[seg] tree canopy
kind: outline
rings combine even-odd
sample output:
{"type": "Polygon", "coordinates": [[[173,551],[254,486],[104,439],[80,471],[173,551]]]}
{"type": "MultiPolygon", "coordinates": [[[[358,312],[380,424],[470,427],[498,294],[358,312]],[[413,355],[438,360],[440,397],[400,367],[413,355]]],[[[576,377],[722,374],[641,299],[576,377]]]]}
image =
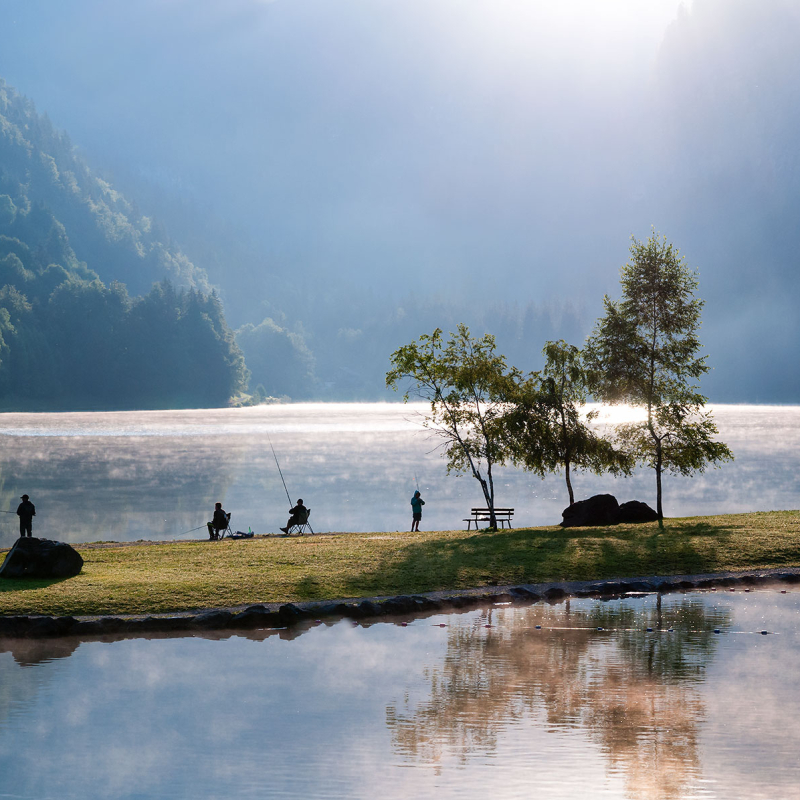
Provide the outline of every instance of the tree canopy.
{"type": "Polygon", "coordinates": [[[503,429],[503,418],[511,387],[519,378],[519,370],[507,367],[503,356],[496,354],[495,338],[488,334],[474,339],[465,325],[461,324],[445,343],[440,329],[396,350],[391,357],[392,368],[386,375],[386,386],[397,390],[399,381],[408,379],[411,383],[404,396],[405,402],[413,394],[430,401],[431,413],[424,423],[434,434],[443,440],[448,472],[459,474],[468,472],[479,482],[489,513],[491,527],[496,529],[494,480],[493,469],[508,457],[507,441],[503,429]]]}
{"type": "Polygon", "coordinates": [[[632,457],[656,470],[658,521],[663,524],[662,497],[662,475],[664,471],[687,475],[733,458],[729,447],[712,439],[717,432],[711,413],[704,410],[707,398],[700,393],[696,381],[707,372],[706,356],[699,355],[700,343],[697,335],[703,301],[693,296],[698,286],[697,274],[688,267],[676,248],[654,232],[647,241],[632,240],[630,261],[621,269],[622,298],[617,302],[604,298],[605,312],[587,341],[586,356],[590,368],[592,393],[599,399],[612,403],[623,402],[646,407],[647,421],[618,426],[618,436],[632,457]]]}
{"type": "Polygon", "coordinates": [[[610,440],[590,426],[599,414],[597,410],[584,410],[588,398],[587,379],[581,351],[575,346],[561,340],[547,342],[543,350],[547,362],[541,372],[533,373],[518,386],[504,420],[508,433],[511,456],[514,462],[542,477],[563,469],[570,505],[575,502],[571,474],[574,469],[586,470],[599,474],[606,472],[630,474],[633,462],[629,456],[616,448],[610,440]]]}

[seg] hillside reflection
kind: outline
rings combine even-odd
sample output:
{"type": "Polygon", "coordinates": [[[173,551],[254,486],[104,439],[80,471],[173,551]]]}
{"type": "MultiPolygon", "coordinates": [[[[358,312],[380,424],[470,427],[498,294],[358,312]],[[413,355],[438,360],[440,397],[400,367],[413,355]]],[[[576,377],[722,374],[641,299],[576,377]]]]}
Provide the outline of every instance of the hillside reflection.
{"type": "Polygon", "coordinates": [[[493,753],[505,731],[530,719],[549,730],[579,729],[597,745],[608,761],[609,770],[622,774],[630,797],[645,800],[666,800],[683,796],[700,774],[699,733],[705,710],[697,687],[716,651],[715,628],[729,628],[729,613],[704,606],[697,598],[674,599],[662,610],[660,597],[609,605],[585,602],[557,607],[535,606],[526,610],[494,609],[466,624],[452,621],[444,662],[427,670],[429,696],[387,706],[386,719],[395,752],[407,761],[437,763],[445,756],[455,757],[464,765],[473,756],[493,753]]]}

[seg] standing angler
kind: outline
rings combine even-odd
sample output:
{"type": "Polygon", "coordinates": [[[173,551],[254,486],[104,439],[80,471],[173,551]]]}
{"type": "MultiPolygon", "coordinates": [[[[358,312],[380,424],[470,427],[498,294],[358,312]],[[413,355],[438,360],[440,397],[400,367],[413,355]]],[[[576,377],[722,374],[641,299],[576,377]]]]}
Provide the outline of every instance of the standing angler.
{"type": "Polygon", "coordinates": [[[32,517],[36,515],[35,506],[29,499],[28,494],[24,494],[20,497],[22,501],[19,505],[16,512],[20,519],[20,537],[25,537],[26,533],[28,537],[32,537],[32,517]]]}
{"type": "Polygon", "coordinates": [[[426,502],[421,498],[419,490],[416,490],[411,500],[412,510],[412,525],[411,532],[419,531],[419,526],[422,516],[422,507],[426,502]]]}

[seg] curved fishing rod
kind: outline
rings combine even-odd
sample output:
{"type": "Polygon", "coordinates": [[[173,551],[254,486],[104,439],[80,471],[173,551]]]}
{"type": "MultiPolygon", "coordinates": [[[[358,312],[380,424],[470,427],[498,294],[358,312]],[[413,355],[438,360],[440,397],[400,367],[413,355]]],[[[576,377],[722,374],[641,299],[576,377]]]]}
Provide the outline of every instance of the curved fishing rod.
{"type": "Polygon", "coordinates": [[[267,434],[271,449],[272,450],[276,465],[278,469],[290,506],[292,506],[292,501],[287,488],[275,451],[270,438],[268,433],[267,434]]]}

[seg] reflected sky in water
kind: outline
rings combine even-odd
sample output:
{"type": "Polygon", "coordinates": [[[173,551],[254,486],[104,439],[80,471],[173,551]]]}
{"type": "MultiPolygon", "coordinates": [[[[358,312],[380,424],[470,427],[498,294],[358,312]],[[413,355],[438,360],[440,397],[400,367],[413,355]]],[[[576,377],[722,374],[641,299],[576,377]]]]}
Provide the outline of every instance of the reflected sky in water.
{"type": "MultiPolygon", "coordinates": [[[[273,443],[293,501],[301,496],[311,508],[315,531],[403,531],[410,527],[410,499],[417,479],[426,500],[422,529],[459,529],[471,506],[484,505],[479,487],[474,478],[448,476],[434,440],[421,426],[424,404],[293,404],[240,409],[54,414],[0,413],[0,508],[13,511],[25,491],[37,506],[34,535],[71,541],[197,538],[203,532],[187,533],[209,519],[216,500],[233,513],[233,529],[274,532],[285,523],[288,503],[270,447],[273,443]]],[[[797,508],[800,479],[800,407],[715,406],[721,437],[733,450],[737,461],[693,478],[665,477],[664,505],[667,516],[797,508]]],[[[568,498],[562,477],[554,475],[543,481],[520,470],[502,467],[496,474],[496,503],[517,508],[515,526],[557,524],[568,498]]],[[[653,473],[644,469],[628,480],[579,474],[574,481],[578,499],[600,492],[613,492],[621,502],[635,498],[655,505],[653,473]]],[[[11,545],[18,534],[15,515],[1,514],[0,544],[11,545]]]]}
{"type": "Polygon", "coordinates": [[[346,621],[296,630],[100,642],[0,640],[0,796],[21,798],[172,797],[361,798],[630,798],[634,800],[684,800],[690,798],[799,798],[800,790],[798,699],[800,695],[800,594],[766,590],[643,597],[607,602],[584,600],[522,608],[508,606],[414,620],[406,627],[386,622],[360,627],[346,621]]]}

